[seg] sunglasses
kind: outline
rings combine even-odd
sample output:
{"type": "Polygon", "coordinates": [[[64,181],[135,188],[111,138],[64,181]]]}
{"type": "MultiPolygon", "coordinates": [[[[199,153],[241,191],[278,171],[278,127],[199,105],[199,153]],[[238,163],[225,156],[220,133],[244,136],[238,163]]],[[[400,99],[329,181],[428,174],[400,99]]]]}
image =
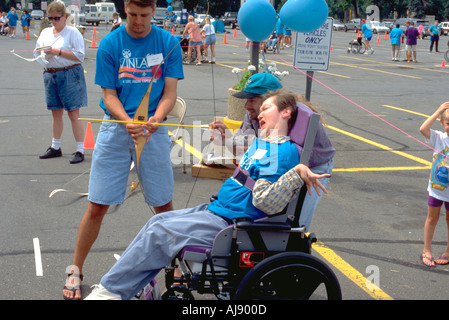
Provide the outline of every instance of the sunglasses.
{"type": "Polygon", "coordinates": [[[62,17],[63,16],[53,17],[48,16],[47,18],[51,21],[54,20],[55,21],[59,21],[62,17]]]}

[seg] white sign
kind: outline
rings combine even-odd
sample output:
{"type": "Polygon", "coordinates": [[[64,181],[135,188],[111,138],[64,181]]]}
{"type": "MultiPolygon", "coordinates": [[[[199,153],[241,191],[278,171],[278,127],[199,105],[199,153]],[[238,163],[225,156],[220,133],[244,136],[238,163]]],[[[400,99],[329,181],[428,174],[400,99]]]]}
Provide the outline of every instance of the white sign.
{"type": "Polygon", "coordinates": [[[333,22],[333,18],[328,18],[324,24],[321,27],[314,31],[306,33],[296,32],[295,47],[293,65],[297,68],[302,70],[311,71],[319,70],[324,71],[328,69],[329,63],[331,42],[332,38],[333,22]]]}

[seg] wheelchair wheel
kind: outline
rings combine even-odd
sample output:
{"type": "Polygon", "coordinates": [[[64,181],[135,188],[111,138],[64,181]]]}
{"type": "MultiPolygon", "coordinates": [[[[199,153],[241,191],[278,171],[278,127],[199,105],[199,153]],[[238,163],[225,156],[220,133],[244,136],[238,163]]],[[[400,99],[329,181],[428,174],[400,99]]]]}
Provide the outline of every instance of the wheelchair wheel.
{"type": "Polygon", "coordinates": [[[274,48],[273,47],[273,52],[277,54],[281,53],[280,52],[279,42],[278,44],[277,42],[274,48]]]}
{"type": "Polygon", "coordinates": [[[354,54],[358,54],[360,49],[360,45],[358,44],[352,44],[351,47],[351,52],[354,54]]]}
{"type": "Polygon", "coordinates": [[[335,275],[330,268],[318,259],[308,254],[300,252],[284,252],[268,258],[259,263],[243,278],[236,291],[233,299],[240,300],[298,300],[319,299],[340,300],[342,297],[339,283],[335,275]]]}
{"type": "Polygon", "coordinates": [[[444,52],[444,57],[445,61],[449,63],[449,50],[446,50],[445,54],[444,52]]]}

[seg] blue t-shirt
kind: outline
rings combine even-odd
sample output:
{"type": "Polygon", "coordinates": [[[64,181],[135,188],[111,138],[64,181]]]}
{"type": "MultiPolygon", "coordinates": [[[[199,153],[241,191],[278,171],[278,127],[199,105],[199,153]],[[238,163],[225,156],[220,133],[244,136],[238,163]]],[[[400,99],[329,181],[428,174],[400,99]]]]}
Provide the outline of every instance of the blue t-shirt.
{"type": "Polygon", "coordinates": [[[432,25],[429,29],[433,36],[434,35],[439,35],[440,33],[441,28],[440,26],[432,25]]]}
{"type": "Polygon", "coordinates": [[[276,24],[276,34],[284,34],[285,32],[284,26],[281,20],[279,18],[276,24]]]}
{"type": "MultiPolygon", "coordinates": [[[[164,62],[155,76],[152,86],[149,102],[148,117],[152,116],[156,110],[165,85],[165,77],[183,79],[182,51],[175,37],[168,32],[153,25],[150,33],[145,38],[139,39],[129,36],[124,25],[107,35],[100,43],[97,53],[95,83],[102,87],[116,90],[119,98],[129,116],[133,116],[146,91],[159,63],[169,54],[168,58],[164,62]]],[[[102,98],[99,106],[109,115],[102,98]]]]}
{"type": "MultiPolygon", "coordinates": [[[[248,171],[249,176],[255,180],[262,178],[273,182],[277,181],[280,177],[299,163],[299,155],[298,148],[290,140],[280,144],[270,143],[258,138],[245,153],[241,159],[239,165],[241,169],[248,171]]],[[[252,205],[252,191],[247,188],[232,177],[225,181],[220,190],[215,201],[212,202],[208,207],[211,211],[230,220],[243,217],[248,217],[251,219],[257,219],[266,217],[265,213],[252,205]]]]}
{"type": "Polygon", "coordinates": [[[16,27],[17,25],[17,21],[19,18],[17,14],[18,13],[14,13],[14,14],[10,11],[7,16],[9,20],[9,26],[12,27],[16,27]]]}
{"type": "Polygon", "coordinates": [[[361,31],[364,33],[366,39],[367,38],[372,37],[372,31],[370,26],[368,26],[370,25],[366,23],[362,25],[361,31]]]}
{"type": "Polygon", "coordinates": [[[398,28],[393,28],[395,29],[392,29],[390,34],[391,42],[392,45],[401,45],[401,40],[400,40],[403,33],[402,29],[398,28]]]}
{"type": "Polygon", "coordinates": [[[31,18],[30,14],[25,14],[23,13],[20,18],[21,20],[22,26],[30,26],[30,22],[31,18]]]}

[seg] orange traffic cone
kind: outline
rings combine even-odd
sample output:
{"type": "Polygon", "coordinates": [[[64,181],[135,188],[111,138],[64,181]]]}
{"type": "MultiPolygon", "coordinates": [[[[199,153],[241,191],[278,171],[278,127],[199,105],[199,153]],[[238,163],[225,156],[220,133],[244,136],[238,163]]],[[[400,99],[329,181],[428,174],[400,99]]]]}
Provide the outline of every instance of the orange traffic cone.
{"type": "Polygon", "coordinates": [[[334,51],[333,50],[332,44],[330,47],[330,51],[334,51]]]}
{"type": "Polygon", "coordinates": [[[357,38],[361,37],[360,36],[360,32],[361,31],[357,30],[357,38]]]}
{"type": "Polygon", "coordinates": [[[384,38],[386,41],[387,37],[387,32],[385,32],[384,38]]]}
{"type": "Polygon", "coordinates": [[[171,31],[172,35],[175,35],[175,30],[173,25],[172,29],[172,33],[171,31]]]}
{"type": "Polygon", "coordinates": [[[223,44],[226,44],[227,42],[226,31],[225,29],[224,35],[223,44]]]}
{"type": "Polygon", "coordinates": [[[442,68],[446,67],[445,61],[444,59],[441,65],[442,68]]]}
{"type": "Polygon", "coordinates": [[[98,48],[98,46],[96,44],[95,40],[92,40],[92,42],[90,48],[98,48]]]}
{"type": "Polygon", "coordinates": [[[93,33],[93,38],[91,39],[97,39],[96,29],[94,26],[93,33]]]}
{"type": "Polygon", "coordinates": [[[26,40],[30,40],[29,30],[28,32],[27,30],[26,39],[26,40]]]}
{"type": "Polygon", "coordinates": [[[233,37],[237,37],[237,33],[236,28],[234,28],[234,32],[233,37]]]}
{"type": "Polygon", "coordinates": [[[87,125],[85,137],[84,142],[84,149],[94,149],[95,145],[91,124],[92,123],[88,122],[87,125]]]}
{"type": "Polygon", "coordinates": [[[376,43],[380,43],[380,37],[378,35],[377,38],[376,43]]]}

